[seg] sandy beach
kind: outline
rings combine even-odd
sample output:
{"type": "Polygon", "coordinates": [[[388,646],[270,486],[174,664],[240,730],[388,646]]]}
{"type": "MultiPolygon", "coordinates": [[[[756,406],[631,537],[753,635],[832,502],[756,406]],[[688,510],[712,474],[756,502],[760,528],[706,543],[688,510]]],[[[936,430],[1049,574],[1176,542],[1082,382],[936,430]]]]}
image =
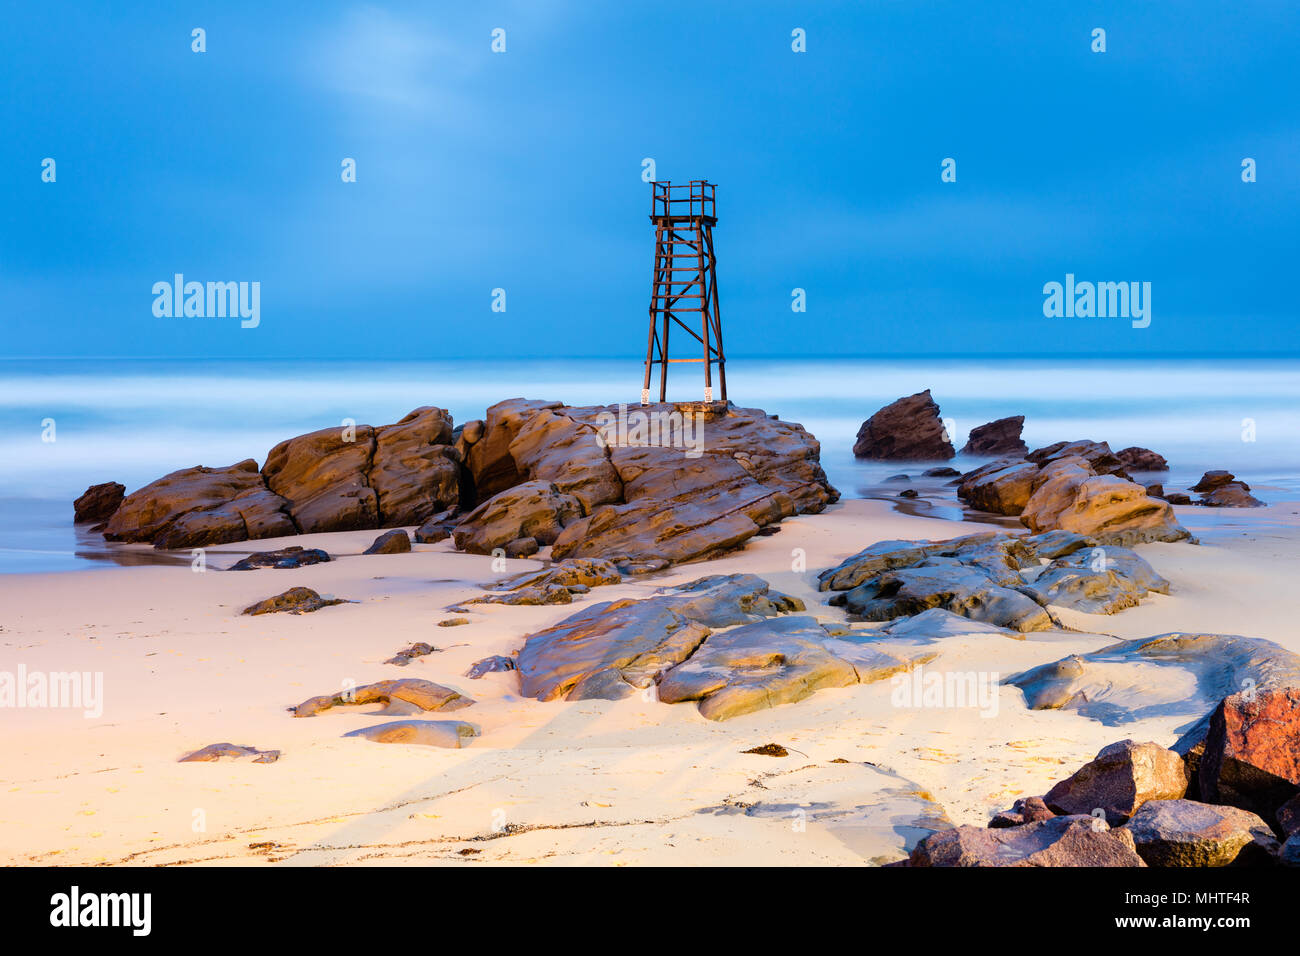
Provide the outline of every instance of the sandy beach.
{"type": "MultiPolygon", "coordinates": [[[[19,709],[8,713],[1,743],[0,863],[93,865],[461,863],[468,864],[863,864],[900,860],[918,837],[911,822],[928,818],[978,826],[1019,797],[1042,793],[1117,738],[1172,744],[1184,719],[1157,718],[1111,727],[1068,711],[1029,711],[1019,688],[1002,685],[992,716],[961,708],[900,708],[891,702],[891,680],[819,691],[802,701],[715,723],[690,704],[661,704],[651,691],[616,701],[541,702],[521,697],[515,672],[464,677],[475,660],[517,651],[527,635],[599,602],[641,596],[706,575],[751,572],[807,604],[807,613],[828,624],[845,620],[817,589],[817,574],[877,540],[951,538],[990,526],[906,516],[883,501],[845,500],[818,514],[787,518],[777,534],[751,539],[743,551],[594,589],[565,607],[470,605],[465,613],[447,611],[495,580],[545,563],[549,549],[494,571],[492,557],[456,552],[447,540],[395,555],[360,555],[376,534],[360,530],[257,541],[257,551],[295,544],[326,549],[336,560],[293,570],[220,571],[251,550],[248,544],[211,547],[206,572],[165,566],[0,577],[3,657],[34,671],[103,672],[103,717],[92,721],[73,709],[19,709]],[[299,720],[287,708],[347,685],[408,676],[434,680],[476,701],[456,714],[480,732],[461,749],[375,743],[342,735],[377,722],[376,707],[343,707],[299,720]],[[293,585],[354,601],[303,615],[240,616],[243,608],[293,585]],[[177,763],[182,754],[220,741],[282,751],[277,762],[177,763]],[[403,668],[384,661],[419,640],[440,648],[403,668]],[[789,749],[786,758],[741,752],[769,742],[789,749]],[[819,820],[817,806],[860,809],[819,820]],[[463,627],[436,626],[455,615],[470,619],[463,627]]],[[[935,667],[1007,675],[1114,642],[1179,630],[1249,635],[1300,652],[1289,591],[1300,548],[1297,501],[1245,511],[1177,508],[1177,517],[1202,543],[1146,543],[1135,548],[1173,587],[1112,616],[1059,610],[1070,631],[949,636],[929,644],[935,667]]]]}

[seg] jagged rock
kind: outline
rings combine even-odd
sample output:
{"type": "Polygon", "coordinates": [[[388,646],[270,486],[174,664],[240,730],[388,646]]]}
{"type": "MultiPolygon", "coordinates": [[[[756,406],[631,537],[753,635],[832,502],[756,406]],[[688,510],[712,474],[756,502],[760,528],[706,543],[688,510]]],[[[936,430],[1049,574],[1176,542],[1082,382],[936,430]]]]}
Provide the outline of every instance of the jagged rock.
{"type": "Polygon", "coordinates": [[[1130,739],[1107,745],[1090,761],[1068,778],[1056,784],[1043,798],[1047,807],[1059,814],[1093,814],[1096,809],[1102,810],[1108,823],[1113,826],[1125,823],[1147,800],[1180,800],[1187,790],[1187,772],[1182,759],[1177,753],[1150,742],[1140,744],[1130,739]]]}
{"type": "Polygon", "coordinates": [[[1111,450],[1108,443],[1088,440],[1058,442],[1030,452],[1024,457],[1044,468],[1051,464],[1072,458],[1081,458],[1086,461],[1092,472],[1097,475],[1118,474],[1123,476],[1124,464],[1111,450]]]}
{"type": "Polygon", "coordinates": [[[237,745],[224,742],[209,745],[179,758],[178,762],[213,762],[225,757],[237,758],[252,757],[251,762],[262,764],[276,763],[281,753],[277,750],[260,750],[251,746],[237,745]]]}
{"type": "Polygon", "coordinates": [[[225,468],[194,467],[175,471],[126,496],[104,529],[104,537],[111,541],[151,542],[159,549],[195,548],[243,540],[296,534],[298,530],[287,512],[285,500],[267,489],[254,461],[250,459],[225,468]]]}
{"type": "Polygon", "coordinates": [[[362,554],[366,555],[387,554],[409,553],[411,549],[411,541],[406,531],[397,529],[380,535],[374,541],[362,554]]]}
{"type": "Polygon", "coordinates": [[[1280,849],[1277,841],[1264,820],[1255,814],[1233,807],[1212,805],[1185,799],[1153,798],[1141,806],[1123,828],[1132,834],[1137,852],[1150,867],[1168,867],[1270,866],[1274,864],[1280,849]]]}
{"type": "Polygon", "coordinates": [[[1200,501],[1202,505],[1212,507],[1264,507],[1265,503],[1251,495],[1249,485],[1240,481],[1230,481],[1218,485],[1211,490],[1203,494],[1200,501]]]}
{"type": "Polygon", "coordinates": [[[1174,632],[1147,638],[1115,643],[1088,654],[1072,656],[1013,675],[1005,682],[1023,689],[1029,709],[1070,709],[1110,726],[1153,717],[1201,718],[1226,697],[1245,685],[1261,690],[1300,685],[1300,657],[1269,641],[1241,636],[1174,632]]]}
{"type": "Polygon", "coordinates": [[[523,537],[531,537],[541,544],[554,544],[566,524],[576,521],[581,512],[581,506],[574,496],[561,494],[553,484],[545,481],[529,481],[515,486],[498,494],[477,507],[457,526],[453,536],[457,549],[485,555],[523,537]]]}
{"type": "Polygon", "coordinates": [[[431,516],[457,504],[459,499],[460,456],[451,445],[452,418],[444,409],[426,406],[412,411],[395,424],[376,428],[373,464],[366,477],[377,497],[379,521],[377,527],[395,527],[419,525],[431,516]]]}
{"type": "Polygon", "coordinates": [[[940,410],[928,390],[899,399],[876,412],[860,428],[853,450],[855,457],[873,459],[896,460],[949,460],[956,454],[940,417],[940,410]]]}
{"type": "Polygon", "coordinates": [[[1064,459],[1044,469],[1045,480],[1032,494],[1021,516],[1021,522],[1035,532],[1061,529],[1093,537],[1102,543],[1127,547],[1143,541],[1175,541],[1190,538],[1190,533],[1178,523],[1168,502],[1149,497],[1141,486],[1113,475],[1091,475],[1076,461],[1064,459]]]}
{"type": "Polygon", "coordinates": [[[507,543],[504,547],[505,557],[510,558],[523,558],[536,554],[539,550],[539,543],[533,536],[519,538],[507,543]]]}
{"type": "Polygon", "coordinates": [[[391,744],[395,743],[431,746],[456,749],[465,746],[465,742],[478,735],[478,731],[471,724],[456,721],[400,720],[363,728],[346,733],[343,737],[359,737],[378,743],[391,744]]]}
{"type": "Polygon", "coordinates": [[[116,482],[108,482],[90,486],[74,503],[74,519],[75,523],[105,521],[111,518],[121,504],[124,498],[125,486],[116,482]]]}
{"type": "Polygon", "coordinates": [[[249,570],[267,567],[282,569],[294,569],[331,560],[330,556],[322,549],[305,549],[301,546],[290,546],[283,549],[266,552],[255,552],[236,562],[229,570],[236,571],[249,570]]]}
{"type": "Polygon", "coordinates": [[[583,513],[588,514],[597,506],[621,501],[623,496],[622,482],[609,457],[595,425],[574,418],[560,410],[539,409],[523,424],[507,448],[520,472],[532,480],[551,481],[561,494],[573,495],[581,504],[583,513]]]}
{"type": "Polygon", "coordinates": [[[661,673],[689,657],[713,628],[753,622],[768,616],[804,609],[801,602],[770,590],[767,582],[751,574],[702,578],[642,600],[626,600],[597,604],[547,629],[527,636],[518,659],[523,696],[539,699],[616,699],[648,686],[661,673]]]}
{"type": "Polygon", "coordinates": [[[1165,458],[1154,451],[1138,446],[1132,446],[1116,451],[1115,456],[1125,470],[1140,472],[1155,472],[1168,471],[1169,467],[1165,458]]]}
{"type": "Polygon", "coordinates": [[[825,649],[826,632],[812,618],[797,616],[769,619],[710,636],[688,660],[671,669],[660,682],[657,695],[662,702],[699,701],[699,713],[712,720],[722,720],[759,709],[800,701],[822,687],[840,687],[859,682],[858,674],[853,665],[825,649]]]}
{"type": "Polygon", "coordinates": [[[958,496],[976,509],[1000,515],[1020,515],[1029,501],[1039,472],[1039,467],[1033,463],[1021,461],[1012,463],[995,462],[974,471],[963,477],[957,492],[958,496]]]}
{"type": "Polygon", "coordinates": [[[1025,417],[1021,415],[1002,418],[975,428],[969,434],[967,443],[962,450],[962,454],[978,456],[1023,456],[1029,451],[1021,436],[1025,417]]]}
{"type": "Polygon", "coordinates": [[[470,679],[479,679],[491,672],[508,672],[518,669],[515,658],[499,655],[494,655],[481,659],[474,663],[466,673],[466,677],[470,679]]]}
{"type": "Polygon", "coordinates": [[[1202,798],[1215,803],[1226,804],[1256,813],[1272,823],[1280,807],[1300,793],[1300,680],[1294,687],[1264,688],[1257,684],[1247,691],[1236,692],[1224,698],[1210,716],[1204,751],[1199,764],[1198,781],[1202,798]]]}
{"type": "Polygon", "coordinates": [[[399,666],[407,666],[411,660],[436,652],[440,649],[424,642],[417,642],[398,652],[383,663],[399,666]]]}
{"type": "Polygon", "coordinates": [[[1225,470],[1212,470],[1204,473],[1201,479],[1195,484],[1191,486],[1189,490],[1197,492],[1209,492],[1234,480],[1236,476],[1225,470]]]}
{"type": "Polygon", "coordinates": [[[313,612],[325,607],[347,603],[344,599],[324,598],[314,590],[304,587],[294,587],[274,596],[258,602],[244,609],[241,614],[255,616],[269,613],[284,612],[299,614],[313,612]]]}
{"type": "Polygon", "coordinates": [[[510,453],[510,445],[531,416],[542,410],[562,408],[561,403],[521,399],[512,399],[495,404],[487,410],[485,428],[480,439],[469,448],[465,464],[471,474],[479,502],[484,502],[497,494],[526,480],[510,453]]]}
{"type": "Polygon", "coordinates": [[[618,584],[622,579],[615,565],[609,561],[598,559],[566,559],[543,569],[526,571],[501,580],[492,585],[490,590],[499,591],[514,590],[525,587],[543,587],[552,585],[561,587],[582,586],[586,588],[618,584]]]}
{"type": "Polygon", "coordinates": [[[386,704],[383,714],[402,715],[424,711],[451,711],[472,705],[474,701],[447,687],[422,679],[382,680],[334,694],[313,697],[291,709],[295,717],[312,717],[336,705],[360,705],[372,703],[386,704]]]}
{"type": "Polygon", "coordinates": [[[572,603],[573,593],[569,588],[556,585],[546,585],[535,587],[526,587],[503,593],[486,594],[463,602],[465,604],[481,604],[526,605],[533,606],[567,604],[572,603]]]}
{"type": "Polygon", "coordinates": [[[965,826],[939,831],[921,841],[912,852],[908,864],[913,867],[946,866],[972,867],[976,866],[1127,867],[1147,865],[1135,851],[1132,834],[1122,829],[1109,829],[1103,821],[1087,816],[1058,816],[1050,819],[1006,828],[987,828],[965,826]]]}
{"type": "Polygon", "coordinates": [[[988,823],[988,828],[1002,828],[1049,820],[1057,815],[1047,806],[1042,797],[1033,796],[1016,800],[1011,810],[998,812],[988,823]]]}
{"type": "Polygon", "coordinates": [[[1109,614],[1137,605],[1146,594],[1152,592],[1169,594],[1170,583],[1155,572],[1147,561],[1131,550],[1114,547],[1093,547],[1056,558],[1031,583],[1019,589],[1042,605],[1057,605],[1088,613],[1109,614]]]}

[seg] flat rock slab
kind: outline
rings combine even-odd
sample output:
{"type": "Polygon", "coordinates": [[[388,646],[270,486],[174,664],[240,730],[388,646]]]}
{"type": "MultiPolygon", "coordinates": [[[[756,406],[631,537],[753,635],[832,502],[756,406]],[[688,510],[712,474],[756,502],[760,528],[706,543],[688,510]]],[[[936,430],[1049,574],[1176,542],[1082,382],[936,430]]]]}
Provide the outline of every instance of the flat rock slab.
{"type": "Polygon", "coordinates": [[[377,743],[422,745],[456,749],[465,746],[469,740],[478,735],[478,731],[473,725],[457,721],[401,720],[363,728],[346,733],[343,737],[360,737],[377,743]]]}
{"type": "Polygon", "coordinates": [[[543,569],[521,572],[486,586],[488,590],[500,592],[518,590],[523,588],[566,587],[580,586],[588,588],[618,584],[623,579],[614,563],[603,559],[574,558],[557,562],[543,569]]]}
{"type": "Polygon", "coordinates": [[[1147,865],[1136,851],[1133,835],[1122,829],[1112,829],[1102,820],[1089,816],[1063,816],[1013,827],[989,828],[966,826],[940,831],[922,841],[911,853],[908,865],[916,867],[1142,867],[1147,865]]]}
{"type": "Polygon", "coordinates": [[[1274,864],[1280,851],[1279,843],[1265,821],[1255,814],[1234,807],[1213,805],[1184,799],[1153,799],[1143,804],[1123,828],[1132,834],[1137,852],[1149,866],[1178,867],[1266,866],[1274,864]]]}
{"type": "Polygon", "coordinates": [[[324,695],[310,698],[292,709],[295,717],[312,717],[335,706],[380,703],[387,705],[381,713],[402,714],[424,711],[451,711],[472,705],[474,701],[447,687],[423,679],[397,679],[381,681],[361,686],[333,695],[324,695]]]}
{"type": "Polygon", "coordinates": [[[277,750],[260,750],[254,747],[223,742],[209,745],[179,758],[179,762],[211,762],[226,758],[241,759],[250,758],[253,763],[266,764],[275,763],[279,758],[281,752],[277,750]]]}
{"type": "Polygon", "coordinates": [[[900,618],[882,626],[874,633],[895,638],[905,638],[921,640],[934,640],[975,635],[996,635],[1022,641],[1026,638],[1025,632],[976,621],[941,608],[931,608],[913,616],[900,618]]]}
{"type": "Polygon", "coordinates": [[[498,672],[507,672],[517,670],[517,663],[515,658],[502,655],[494,655],[479,660],[472,664],[465,676],[471,679],[480,679],[489,673],[498,672]]]}
{"type": "Polygon", "coordinates": [[[843,762],[818,764],[761,776],[761,799],[753,802],[727,803],[698,809],[697,814],[712,816],[732,816],[758,820],[782,821],[799,831],[829,832],[869,865],[884,865],[908,854],[922,839],[953,826],[943,808],[917,784],[872,764],[843,762]]]}
{"type": "Polygon", "coordinates": [[[1148,562],[1136,553],[1126,548],[1097,546],[1078,550],[1055,559],[1020,590],[1043,606],[1054,605],[1088,613],[1111,614],[1136,605],[1150,592],[1168,594],[1171,586],[1169,581],[1157,574],[1148,562]]]}
{"type": "Polygon", "coordinates": [[[1208,719],[1208,713],[1226,697],[1249,685],[1260,690],[1300,685],[1300,657],[1268,640],[1231,635],[1174,632],[1147,638],[1119,642],[1084,655],[1074,655],[1009,677],[1005,682],[1022,689],[1029,709],[1070,709],[1106,725],[1118,725],[1151,717],[1183,717],[1208,719]]]}
{"type": "Polygon", "coordinates": [[[767,620],[711,635],[689,660],[670,670],[659,684],[658,695],[662,702],[698,701],[700,714],[712,720],[722,720],[757,710],[802,700],[821,688],[846,686],[860,682],[854,665],[826,649],[826,631],[811,617],[796,616],[767,620]]]}
{"type": "Polygon", "coordinates": [[[244,609],[241,614],[254,616],[270,613],[285,612],[295,614],[310,613],[326,607],[350,602],[344,599],[323,597],[314,590],[304,587],[294,587],[276,595],[258,602],[244,609]]]}
{"type": "Polygon", "coordinates": [[[229,570],[238,571],[263,568],[294,569],[331,560],[330,556],[322,549],[305,549],[300,546],[291,546],[286,548],[267,552],[255,552],[236,562],[229,570]]]}

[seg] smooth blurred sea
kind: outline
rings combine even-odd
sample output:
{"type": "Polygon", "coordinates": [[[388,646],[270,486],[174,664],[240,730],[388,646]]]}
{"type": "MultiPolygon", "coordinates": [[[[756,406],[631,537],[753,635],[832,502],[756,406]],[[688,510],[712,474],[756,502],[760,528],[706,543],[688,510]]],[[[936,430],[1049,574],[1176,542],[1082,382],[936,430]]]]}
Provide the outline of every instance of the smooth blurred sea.
{"type": "MultiPolygon", "coordinates": [[[[171,470],[196,465],[224,466],[251,456],[261,462],[273,444],[293,435],[341,423],[344,418],[377,425],[393,422],[415,407],[432,403],[449,409],[458,423],[482,417],[487,406],[509,397],[552,399],[572,404],[638,403],[642,371],[640,359],[623,360],[449,361],[419,362],[285,361],[0,360],[0,573],[81,569],[129,560],[72,523],[72,501],[90,484],[117,479],[131,491],[171,470]],[[55,441],[41,441],[46,419],[54,419],[55,441]]],[[[857,463],[850,453],[857,429],[877,408],[901,396],[929,388],[963,444],[970,428],[1005,415],[1025,414],[1024,438],[1031,448],[1066,439],[1107,440],[1115,450],[1134,444],[1153,448],[1170,460],[1171,473],[1152,478],[1182,489],[1210,468],[1230,469],[1268,502],[1300,498],[1300,360],[1189,360],[1185,361],[1042,359],[819,359],[777,360],[733,358],[727,366],[729,397],[738,405],[757,407],[804,425],[821,441],[823,468],[845,497],[876,496],[885,476],[922,469],[901,463],[857,463]],[[1253,422],[1254,441],[1242,440],[1253,422]]],[[[698,367],[678,365],[670,400],[702,398],[698,367]]],[[[964,470],[980,460],[958,459],[952,466],[964,470]]]]}

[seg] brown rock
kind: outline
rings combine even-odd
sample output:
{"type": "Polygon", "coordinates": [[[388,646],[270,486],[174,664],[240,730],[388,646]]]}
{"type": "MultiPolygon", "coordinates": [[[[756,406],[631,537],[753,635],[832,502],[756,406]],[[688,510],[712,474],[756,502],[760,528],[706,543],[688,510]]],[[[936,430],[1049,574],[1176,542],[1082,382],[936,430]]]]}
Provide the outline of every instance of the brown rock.
{"type": "Polygon", "coordinates": [[[855,457],[886,460],[949,460],[956,454],[940,417],[940,410],[928,390],[899,399],[876,412],[860,428],[853,450],[855,457]]]}
{"type": "Polygon", "coordinates": [[[525,478],[510,453],[510,445],[528,420],[540,410],[560,408],[562,403],[520,399],[512,399],[495,404],[487,410],[485,426],[481,438],[470,446],[465,460],[466,466],[472,477],[478,502],[483,502],[500,492],[523,482],[525,478]]]}
{"type": "Polygon", "coordinates": [[[531,537],[541,544],[553,544],[565,526],[576,521],[581,513],[581,505],[574,496],[561,494],[552,483],[544,481],[529,481],[501,492],[477,507],[458,524],[453,536],[457,549],[485,555],[521,538],[531,537]]]}
{"type": "Polygon", "coordinates": [[[396,529],[379,535],[363,553],[365,555],[411,553],[411,540],[405,530],[396,529]]]}
{"type": "Polygon", "coordinates": [[[1083,458],[1094,475],[1119,474],[1125,478],[1123,462],[1111,450],[1108,443],[1088,440],[1077,440],[1056,443],[1030,452],[1026,455],[1027,459],[1044,467],[1055,462],[1071,458],[1083,458]]]}
{"type": "Polygon", "coordinates": [[[1022,523],[1035,532],[1060,529],[1096,538],[1099,542],[1127,547],[1145,541],[1175,541],[1190,538],[1190,533],[1178,523],[1168,502],[1149,497],[1141,486],[1113,475],[1088,476],[1079,465],[1071,463],[1060,466],[1032,495],[1021,516],[1022,523]]]}
{"type": "Polygon", "coordinates": [[[509,453],[528,480],[551,481],[560,492],[578,498],[585,515],[599,505],[621,501],[623,497],[622,483],[607,453],[596,426],[569,416],[563,409],[541,409],[524,423],[508,447],[509,453]]]}
{"type": "Polygon", "coordinates": [[[242,540],[296,534],[297,529],[287,513],[285,500],[268,490],[252,459],[224,468],[197,467],[179,470],[149,484],[126,497],[108,522],[103,534],[109,541],[154,542],[155,547],[170,549],[203,547],[242,540]]]}
{"type": "Polygon", "coordinates": [[[1176,753],[1153,743],[1138,743],[1132,740],[1125,740],[1104,747],[1095,758],[1067,779],[1054,786],[1042,799],[1055,813],[1091,815],[1097,808],[1104,811],[1108,824],[1117,825],[1126,822],[1147,800],[1178,800],[1184,796],[1188,784],[1183,759],[1176,753]]]}
{"type": "Polygon", "coordinates": [[[229,570],[236,571],[250,570],[259,568],[296,569],[301,567],[331,561],[330,555],[320,549],[305,549],[301,546],[290,546],[283,549],[265,552],[253,552],[233,565],[229,570]]]}
{"type": "Polygon", "coordinates": [[[1103,821],[1087,816],[1059,816],[1047,820],[1006,828],[985,828],[965,826],[939,831],[923,839],[912,851],[909,862],[914,867],[1044,866],[1049,867],[1138,867],[1147,865],[1135,851],[1132,833],[1110,829],[1103,821]]]}
{"type": "Polygon", "coordinates": [[[1300,793],[1286,802],[1276,812],[1275,817],[1279,829],[1284,836],[1290,836],[1300,831],[1300,793]]]}
{"type": "Polygon", "coordinates": [[[1029,450],[1021,437],[1024,421],[1023,414],[999,419],[972,429],[968,437],[968,441],[962,450],[962,454],[981,456],[1024,456],[1029,450]]]}
{"type": "Polygon", "coordinates": [[[465,722],[453,721],[401,720],[363,728],[346,733],[343,737],[360,737],[377,743],[422,745],[456,749],[465,746],[467,741],[478,735],[477,729],[465,722]]]}
{"type": "Polygon", "coordinates": [[[1274,689],[1254,688],[1227,696],[1211,715],[1198,777],[1202,798],[1211,802],[1231,805],[1258,814],[1271,823],[1275,820],[1277,811],[1300,791],[1300,687],[1274,689]]]}
{"type": "Polygon", "coordinates": [[[286,612],[296,614],[313,612],[325,607],[346,603],[345,599],[324,598],[314,590],[303,587],[294,587],[272,597],[256,603],[244,609],[241,614],[255,616],[269,613],[286,612]]]}
{"type": "Polygon", "coordinates": [[[1270,866],[1275,863],[1280,847],[1265,821],[1255,814],[1234,807],[1218,806],[1182,799],[1154,799],[1145,803],[1122,828],[1132,833],[1137,852],[1150,867],[1172,867],[1270,866]]]}
{"type": "Polygon", "coordinates": [[[957,491],[958,496],[978,510],[1004,515],[1020,515],[1031,497],[1035,480],[1040,472],[1038,466],[1028,462],[1017,462],[1009,463],[995,462],[996,467],[981,468],[963,477],[957,491]]]}
{"type": "Polygon", "coordinates": [[[1212,470],[1204,473],[1202,478],[1189,489],[1196,492],[1208,492],[1236,479],[1233,474],[1225,470],[1212,470]]]}
{"type": "Polygon", "coordinates": [[[237,758],[252,757],[252,763],[267,764],[276,763],[281,753],[277,750],[259,750],[254,747],[223,742],[207,746],[181,757],[178,762],[213,762],[225,757],[237,758]]]}
{"type": "Polygon", "coordinates": [[[104,521],[109,520],[123,501],[125,486],[115,481],[90,486],[74,503],[74,523],[104,521]]]}
{"type": "Polygon", "coordinates": [[[1168,471],[1169,467],[1165,458],[1154,451],[1138,446],[1132,446],[1116,451],[1115,456],[1126,470],[1141,472],[1159,472],[1168,471]]]}
{"type": "Polygon", "coordinates": [[[375,443],[374,428],[359,424],[354,430],[340,427],[327,428],[281,442],[271,450],[262,469],[268,488],[288,502],[288,509],[299,529],[305,533],[379,528],[378,500],[374,489],[367,484],[366,475],[373,462],[375,443]]]}
{"type": "Polygon", "coordinates": [[[1249,486],[1245,482],[1235,481],[1230,481],[1219,485],[1202,495],[1200,502],[1203,506],[1216,507],[1264,507],[1265,503],[1251,495],[1249,486]]]}
{"type": "Polygon", "coordinates": [[[374,461],[365,478],[376,494],[380,527],[417,525],[459,501],[460,456],[451,445],[452,422],[450,415],[441,408],[426,406],[412,411],[397,423],[376,429],[374,461]]]}
{"type": "Polygon", "coordinates": [[[313,697],[291,709],[295,717],[312,717],[334,706],[382,703],[386,705],[384,713],[402,714],[421,711],[451,711],[472,705],[474,701],[447,687],[422,679],[381,680],[335,694],[313,697]]]}
{"type": "Polygon", "coordinates": [[[1056,815],[1045,803],[1042,797],[1033,796],[1016,800],[1011,810],[998,812],[990,821],[987,827],[994,828],[1001,828],[1026,824],[1052,819],[1056,815]]]}
{"type": "Polygon", "coordinates": [[[531,536],[516,539],[506,544],[504,548],[506,558],[524,558],[535,554],[540,550],[537,540],[531,536]]]}

